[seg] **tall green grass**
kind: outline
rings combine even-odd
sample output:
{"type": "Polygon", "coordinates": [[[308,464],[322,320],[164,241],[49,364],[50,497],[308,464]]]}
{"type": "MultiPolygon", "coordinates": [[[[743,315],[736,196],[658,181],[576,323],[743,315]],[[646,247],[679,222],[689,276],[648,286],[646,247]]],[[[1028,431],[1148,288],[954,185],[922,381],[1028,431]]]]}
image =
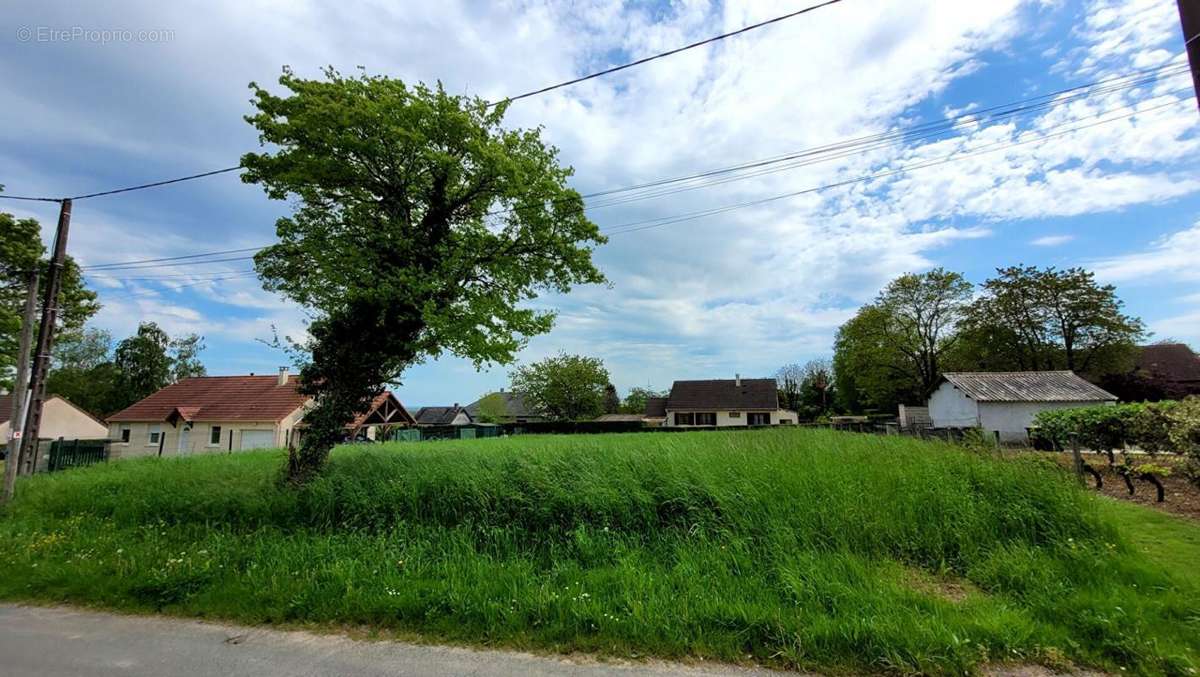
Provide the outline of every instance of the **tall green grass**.
{"type": "Polygon", "coordinates": [[[299,491],[280,486],[281,454],[261,453],[122,462],[35,478],[19,486],[20,497],[0,522],[0,560],[13,575],[0,579],[0,596],[219,617],[250,622],[356,624],[466,642],[627,655],[694,656],[790,667],[936,673],[960,672],[994,661],[1075,662],[1147,673],[1191,674],[1200,646],[1200,581],[1140,553],[1094,496],[1079,489],[1055,464],[1031,458],[1003,460],[915,440],[787,429],[752,432],[529,437],[339,449],[320,478],[299,491]]]}

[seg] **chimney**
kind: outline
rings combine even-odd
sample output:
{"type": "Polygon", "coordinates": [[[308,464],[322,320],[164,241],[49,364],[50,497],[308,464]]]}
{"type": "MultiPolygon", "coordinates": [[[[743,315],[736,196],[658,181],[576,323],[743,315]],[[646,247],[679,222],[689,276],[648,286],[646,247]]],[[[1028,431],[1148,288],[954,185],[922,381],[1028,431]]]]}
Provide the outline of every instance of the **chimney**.
{"type": "Polygon", "coordinates": [[[457,410],[459,407],[459,403],[455,402],[453,405],[453,409],[457,410]]]}
{"type": "Polygon", "coordinates": [[[736,373],[738,374],[735,374],[735,387],[741,387],[742,384],[740,376],[740,373],[736,373]]]}
{"type": "Polygon", "coordinates": [[[283,386],[287,384],[288,378],[288,374],[289,368],[286,366],[279,367],[277,382],[277,386],[283,386]]]}

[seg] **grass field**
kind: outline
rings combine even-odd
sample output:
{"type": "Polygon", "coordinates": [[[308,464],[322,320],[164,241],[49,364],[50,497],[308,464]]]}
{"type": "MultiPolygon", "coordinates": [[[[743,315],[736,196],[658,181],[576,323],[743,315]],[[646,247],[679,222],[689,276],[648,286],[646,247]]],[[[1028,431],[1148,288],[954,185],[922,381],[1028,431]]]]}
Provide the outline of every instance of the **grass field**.
{"type": "Polygon", "coordinates": [[[321,479],[300,491],[278,486],[281,453],[260,453],[120,462],[22,481],[18,500],[0,520],[0,598],[333,628],[357,627],[432,640],[626,656],[711,659],[823,670],[958,673],[1001,662],[1087,665],[1147,674],[1193,674],[1200,661],[1200,532],[1196,524],[1086,493],[1046,458],[999,459],[917,440],[780,428],[753,432],[526,437],[339,449],[321,479]]]}

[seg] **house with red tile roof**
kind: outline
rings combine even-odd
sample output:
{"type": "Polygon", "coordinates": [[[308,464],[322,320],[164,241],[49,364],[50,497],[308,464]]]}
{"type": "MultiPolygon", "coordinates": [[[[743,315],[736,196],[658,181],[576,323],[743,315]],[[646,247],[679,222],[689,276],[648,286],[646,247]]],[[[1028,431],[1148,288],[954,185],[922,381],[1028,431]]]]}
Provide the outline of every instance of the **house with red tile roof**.
{"type": "MultiPolygon", "coordinates": [[[[277,375],[220,376],[187,378],[166,387],[108,418],[112,457],[172,456],[198,453],[284,447],[297,442],[303,431],[303,416],[311,404],[311,397],[300,393],[297,379],[282,367],[277,375]]],[[[391,392],[384,392],[377,396],[366,410],[347,423],[348,435],[351,439],[377,428],[416,425],[412,417],[391,392]]]]}

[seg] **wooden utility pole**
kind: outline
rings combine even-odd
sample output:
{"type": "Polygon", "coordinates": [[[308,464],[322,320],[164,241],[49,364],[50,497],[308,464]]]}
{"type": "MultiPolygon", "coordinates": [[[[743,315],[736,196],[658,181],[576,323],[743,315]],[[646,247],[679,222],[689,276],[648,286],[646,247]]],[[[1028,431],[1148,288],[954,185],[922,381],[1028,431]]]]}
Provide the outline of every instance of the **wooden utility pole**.
{"type": "Polygon", "coordinates": [[[59,295],[66,256],[66,251],[72,204],[71,199],[63,199],[61,205],[53,250],[43,296],[41,319],[29,388],[29,400],[21,444],[22,450],[20,457],[22,465],[21,471],[29,475],[35,471],[38,439],[45,393],[45,383],[50,363],[50,357],[57,320],[59,295]]]}
{"type": "Polygon", "coordinates": [[[0,497],[0,503],[7,503],[14,495],[15,483],[20,461],[21,436],[17,431],[22,431],[28,392],[29,362],[36,308],[39,275],[36,268],[28,272],[26,296],[18,352],[13,397],[13,410],[10,422],[10,439],[7,446],[3,493],[0,497]]]}
{"type": "Polygon", "coordinates": [[[1200,106],[1200,42],[1197,38],[1200,33],[1200,0],[1177,0],[1177,4],[1186,48],[1193,79],[1194,91],[1197,97],[1197,105],[1200,106]]]}

